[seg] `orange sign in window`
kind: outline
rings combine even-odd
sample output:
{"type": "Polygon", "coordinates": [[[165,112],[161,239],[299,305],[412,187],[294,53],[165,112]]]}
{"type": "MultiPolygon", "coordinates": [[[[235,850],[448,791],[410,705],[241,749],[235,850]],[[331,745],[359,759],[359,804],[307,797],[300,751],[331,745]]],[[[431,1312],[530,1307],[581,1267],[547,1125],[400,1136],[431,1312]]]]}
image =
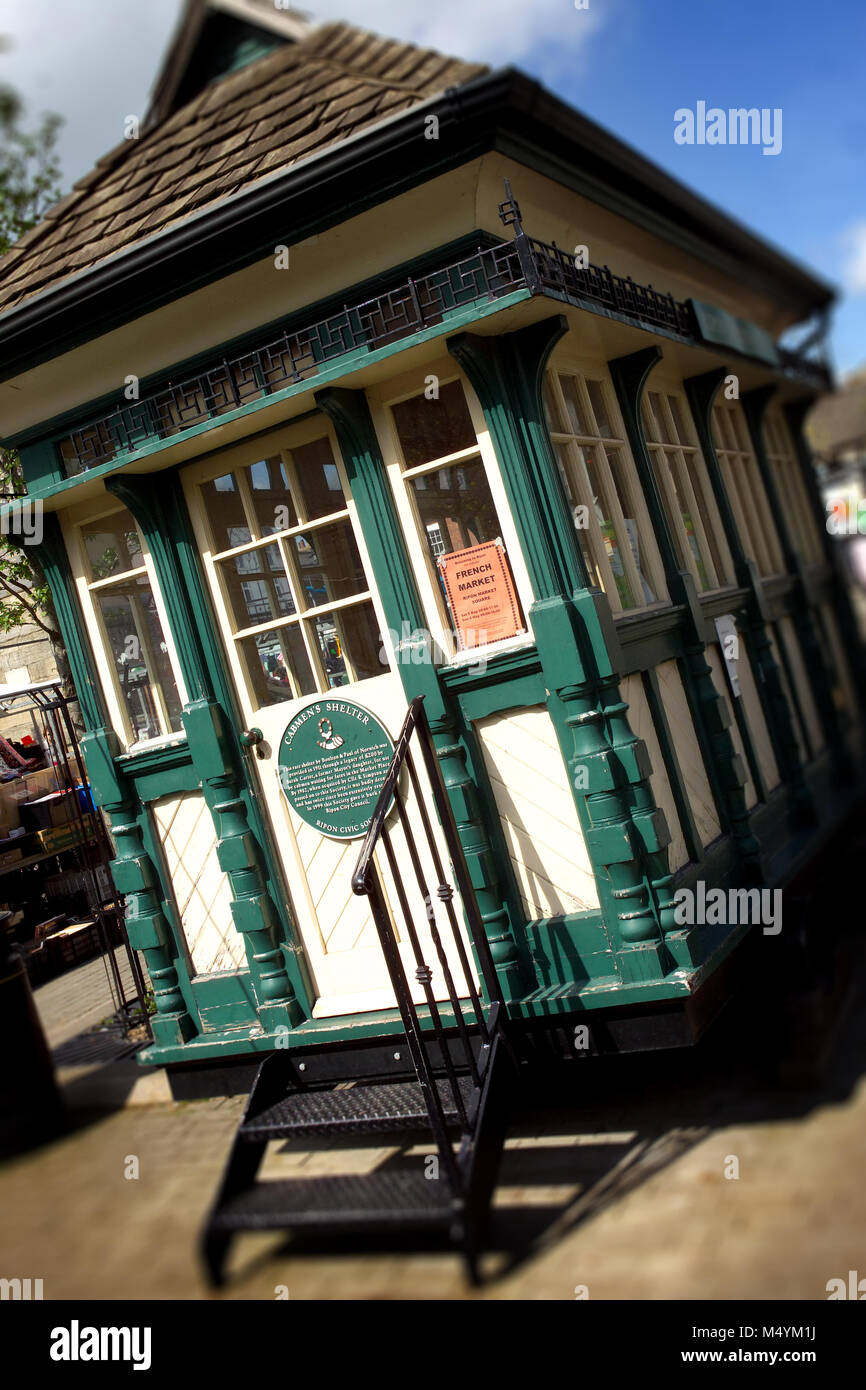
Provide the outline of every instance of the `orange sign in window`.
{"type": "Polygon", "coordinates": [[[440,556],[438,562],[453,621],[459,649],[465,650],[514,636],[526,629],[503,542],[495,540],[440,556]]]}

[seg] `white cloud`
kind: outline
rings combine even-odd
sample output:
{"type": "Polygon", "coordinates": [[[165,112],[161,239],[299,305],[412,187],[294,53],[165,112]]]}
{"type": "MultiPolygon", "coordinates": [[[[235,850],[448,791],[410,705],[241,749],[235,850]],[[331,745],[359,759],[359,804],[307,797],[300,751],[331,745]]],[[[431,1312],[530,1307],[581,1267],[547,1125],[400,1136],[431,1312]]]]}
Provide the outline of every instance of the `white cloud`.
{"type": "Polygon", "coordinates": [[[510,64],[518,66],[531,54],[534,72],[543,77],[580,68],[586,45],[601,26],[610,9],[610,0],[589,0],[589,9],[577,10],[573,0],[399,0],[313,0],[309,7],[320,20],[345,19],[374,32],[434,48],[446,54],[496,66],[510,64]]]}
{"type": "Polygon", "coordinates": [[[866,218],[849,227],[843,234],[843,242],[846,248],[846,257],[843,269],[844,282],[849,293],[853,295],[866,294],[866,218]]]}
{"type": "MultiPolygon", "coordinates": [[[[182,4],[175,0],[78,0],[74,6],[58,5],[56,0],[0,0],[0,33],[12,38],[11,51],[0,54],[0,82],[14,86],[26,99],[32,116],[41,110],[54,110],[66,118],[60,145],[66,186],[122,139],[124,117],[146,110],[148,95],[182,4]]],[[[496,66],[514,64],[549,84],[582,71],[588,43],[623,0],[589,0],[589,9],[577,10],[573,0],[294,0],[320,22],[343,19],[379,34],[432,47],[446,54],[496,66]]]]}

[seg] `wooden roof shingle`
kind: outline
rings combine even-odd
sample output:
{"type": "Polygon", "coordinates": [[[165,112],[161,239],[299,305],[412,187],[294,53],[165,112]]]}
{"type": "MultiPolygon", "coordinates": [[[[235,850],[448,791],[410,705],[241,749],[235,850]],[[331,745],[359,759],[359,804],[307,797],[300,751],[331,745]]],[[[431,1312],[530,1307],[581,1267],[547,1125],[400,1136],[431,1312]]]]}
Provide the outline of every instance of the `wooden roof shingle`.
{"type": "Polygon", "coordinates": [[[343,23],[329,23],[314,30],[302,41],[285,46],[211,85],[162,123],[115,147],[0,260],[0,312],[11,309],[126,248],[255,184],[257,180],[339,143],[381,119],[422,102],[487,71],[484,65],[467,63],[409,44],[385,39],[343,23]]]}

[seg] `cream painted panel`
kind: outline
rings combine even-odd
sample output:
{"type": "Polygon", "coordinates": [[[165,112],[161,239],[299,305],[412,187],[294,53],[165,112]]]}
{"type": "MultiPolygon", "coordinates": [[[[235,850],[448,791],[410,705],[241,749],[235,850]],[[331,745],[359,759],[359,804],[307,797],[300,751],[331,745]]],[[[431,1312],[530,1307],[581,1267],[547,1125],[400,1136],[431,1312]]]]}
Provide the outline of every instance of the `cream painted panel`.
{"type": "Polygon", "coordinates": [[[623,699],[629,706],[628,718],[631,729],[646,745],[652,767],[651,785],[656,803],[664,812],[672,839],[669,849],[669,862],[672,872],[689,862],[689,854],[683,834],[666,764],[664,760],[640,673],[636,672],[626,677],[620,686],[623,699]]]}
{"type": "Polygon", "coordinates": [[[502,200],[503,177],[508,176],[520,208],[524,227],[529,234],[567,248],[587,243],[592,264],[609,265],[611,270],[685,299],[691,296],[707,300],[739,316],[747,317],[776,335],[793,318],[787,306],[745,284],[742,279],[714,268],[706,258],[653,234],[628,219],[500,153],[490,153],[482,162],[477,188],[477,225],[502,234],[496,207],[502,200]]]}
{"type": "Polygon", "coordinates": [[[701,843],[705,845],[722,835],[721,826],[676,660],[661,663],[656,669],[660,692],[672,736],[674,740],[687,794],[701,843]]]}
{"type": "Polygon", "coordinates": [[[741,759],[747,780],[744,790],[745,800],[747,808],[751,808],[758,801],[758,794],[754,784],[744,746],[737,722],[720,648],[715,643],[707,646],[705,654],[712,671],[712,676],[715,687],[724,700],[730,717],[730,732],[735,750],[741,759]]]}
{"type": "Polygon", "coordinates": [[[749,657],[741,643],[738,661],[737,672],[756,757],[768,791],[778,785],[781,779],[749,657]]]}
{"type": "Polygon", "coordinates": [[[217,863],[217,839],[211,814],[200,792],[160,798],[151,805],[151,813],[168,871],[186,942],[196,975],[246,967],[246,960],[243,938],[234,925],[231,913],[231,893],[228,879],[217,863]]]}
{"type": "Polygon", "coordinates": [[[780,620],[777,626],[789,660],[792,676],[814,754],[818,752],[826,745],[826,738],[813,696],[799,641],[791,617],[785,617],[780,620]]]}
{"type": "Polygon", "coordinates": [[[568,776],[549,714],[543,705],[487,717],[474,725],[479,737],[514,872],[529,920],[594,908],[599,904],[596,884],[568,781],[568,776]]]}

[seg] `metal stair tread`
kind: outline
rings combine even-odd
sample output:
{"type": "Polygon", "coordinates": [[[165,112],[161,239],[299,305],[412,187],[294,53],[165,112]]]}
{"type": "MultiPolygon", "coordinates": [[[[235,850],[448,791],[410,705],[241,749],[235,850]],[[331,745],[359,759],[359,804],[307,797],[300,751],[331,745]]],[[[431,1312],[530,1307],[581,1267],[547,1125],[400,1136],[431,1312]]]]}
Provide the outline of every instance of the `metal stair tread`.
{"type": "MultiPolygon", "coordinates": [[[[378,1132],[430,1126],[421,1084],[412,1081],[357,1085],[343,1089],[293,1092],[242,1122],[240,1133],[245,1139],[257,1139],[344,1133],[378,1132]]],[[[436,1082],[448,1124],[456,1123],[459,1119],[449,1081],[439,1078],[436,1082]]],[[[473,1088],[471,1077],[458,1077],[458,1085],[465,1107],[469,1106],[473,1088]]]]}
{"type": "Polygon", "coordinates": [[[446,1228],[456,1213],[450,1186],[443,1180],[426,1179],[422,1171],[376,1170],[367,1174],[288,1179],[271,1179],[258,1182],[226,1201],[212,1216],[210,1229],[228,1231],[314,1228],[318,1230],[347,1231],[374,1224],[380,1227],[432,1226],[446,1228]]]}

